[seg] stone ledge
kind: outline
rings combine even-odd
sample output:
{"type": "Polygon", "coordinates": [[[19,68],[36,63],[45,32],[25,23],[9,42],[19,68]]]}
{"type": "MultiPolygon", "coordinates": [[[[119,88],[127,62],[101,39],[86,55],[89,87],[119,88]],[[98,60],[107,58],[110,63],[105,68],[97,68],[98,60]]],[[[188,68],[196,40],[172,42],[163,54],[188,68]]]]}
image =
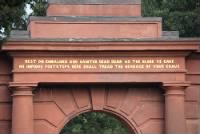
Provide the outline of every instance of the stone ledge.
{"type": "Polygon", "coordinates": [[[179,38],[179,32],[177,31],[163,31],[162,34],[163,37],[166,38],[179,38]]]}
{"type": "Polygon", "coordinates": [[[30,31],[18,30],[13,30],[12,32],[11,30],[10,37],[11,38],[20,38],[18,39],[23,38],[29,38],[30,37],[29,32],[30,31]]]}
{"type": "MultiPolygon", "coordinates": [[[[49,42],[55,42],[53,41],[60,42],[133,42],[137,41],[142,42],[146,41],[150,42],[159,41],[157,42],[164,41],[184,41],[186,42],[195,41],[193,40],[198,41],[200,42],[200,39],[198,38],[168,38],[164,37],[156,38],[144,38],[146,39],[138,38],[53,38],[49,39],[45,38],[35,38],[33,39],[29,37],[26,35],[22,36],[24,35],[18,36],[22,33],[19,32],[25,32],[23,31],[15,31],[15,33],[19,35],[16,35],[14,34],[10,36],[11,37],[6,40],[9,41],[17,41],[15,42],[22,41],[29,41],[44,42],[42,41],[49,42]]],[[[200,46],[200,43],[199,44],[200,46]]]]}
{"type": "Polygon", "coordinates": [[[179,31],[163,31],[163,36],[179,36],[179,31]]]}
{"type": "MultiPolygon", "coordinates": [[[[40,38],[36,39],[31,39],[30,36],[29,32],[28,31],[20,30],[15,30],[11,31],[11,32],[9,40],[21,40],[19,39],[25,40],[23,39],[28,40],[26,39],[34,40],[39,40],[54,41],[52,40],[59,41],[135,41],[142,40],[144,39],[130,38],[97,38],[91,39],[87,38],[89,39],[73,38],[57,39],[44,39],[40,38]]],[[[149,40],[166,40],[175,39],[179,39],[179,32],[177,31],[163,31],[162,36],[163,37],[154,39],[150,38],[149,40]]],[[[145,39],[143,40],[147,40],[149,39],[145,39]]]]}
{"type": "Polygon", "coordinates": [[[69,21],[73,22],[76,21],[74,22],[81,21],[91,21],[95,22],[93,21],[106,22],[130,22],[128,21],[133,22],[141,22],[145,21],[152,22],[161,22],[162,20],[162,18],[160,17],[138,17],[122,16],[124,17],[118,16],[58,16],[54,17],[52,16],[42,17],[38,17],[32,16],[29,18],[29,22],[32,21],[69,21]]]}
{"type": "Polygon", "coordinates": [[[141,0],[48,0],[48,3],[51,4],[67,4],[71,5],[69,4],[74,5],[93,5],[97,4],[95,5],[101,5],[99,4],[104,5],[102,4],[109,5],[121,5],[136,4],[141,4],[141,0]]]}

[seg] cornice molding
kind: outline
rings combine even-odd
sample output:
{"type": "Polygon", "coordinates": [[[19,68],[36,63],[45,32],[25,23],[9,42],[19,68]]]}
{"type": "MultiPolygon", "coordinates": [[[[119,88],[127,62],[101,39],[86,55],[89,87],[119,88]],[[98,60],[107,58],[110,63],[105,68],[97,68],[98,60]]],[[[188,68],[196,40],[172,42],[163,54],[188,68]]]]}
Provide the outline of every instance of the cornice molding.
{"type": "Polygon", "coordinates": [[[114,42],[106,41],[100,41],[102,42],[96,41],[82,41],[84,42],[78,41],[70,41],[72,42],[66,41],[42,41],[36,40],[38,41],[9,41],[5,43],[2,47],[2,50],[7,51],[49,51],[47,52],[54,51],[155,51],[169,51],[167,50],[174,51],[199,51],[200,45],[200,41],[198,40],[167,40],[169,41],[162,40],[164,41],[155,40],[131,41],[112,41],[114,42]]]}

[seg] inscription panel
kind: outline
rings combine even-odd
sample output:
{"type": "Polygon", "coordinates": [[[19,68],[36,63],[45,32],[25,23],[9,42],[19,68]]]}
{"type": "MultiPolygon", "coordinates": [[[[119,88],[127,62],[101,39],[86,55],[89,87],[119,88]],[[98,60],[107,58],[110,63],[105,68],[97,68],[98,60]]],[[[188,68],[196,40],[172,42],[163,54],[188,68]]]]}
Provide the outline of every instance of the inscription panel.
{"type": "Polygon", "coordinates": [[[14,70],[14,71],[21,72],[140,72],[171,71],[183,70],[185,65],[184,66],[184,61],[182,58],[154,57],[101,57],[66,57],[52,58],[46,57],[38,58],[34,58],[30,57],[32,58],[19,58],[15,59],[14,70]]]}

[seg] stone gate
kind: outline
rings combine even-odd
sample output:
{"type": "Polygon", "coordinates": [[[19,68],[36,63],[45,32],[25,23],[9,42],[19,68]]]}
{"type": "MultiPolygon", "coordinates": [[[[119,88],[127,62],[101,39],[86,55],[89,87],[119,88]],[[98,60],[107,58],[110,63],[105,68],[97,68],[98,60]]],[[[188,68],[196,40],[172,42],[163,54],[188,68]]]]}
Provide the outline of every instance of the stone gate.
{"type": "Polygon", "coordinates": [[[128,127],[132,133],[136,134],[153,133],[158,134],[165,133],[170,134],[199,133],[199,112],[200,64],[200,40],[195,38],[178,38],[178,31],[162,31],[162,18],[156,17],[141,17],[141,0],[135,0],[49,0],[47,12],[47,16],[43,17],[30,17],[27,31],[13,31],[10,38],[2,46],[0,50],[0,133],[27,134],[58,134],[66,123],[75,117],[82,113],[92,111],[100,111],[109,113],[121,119],[128,127]]]}

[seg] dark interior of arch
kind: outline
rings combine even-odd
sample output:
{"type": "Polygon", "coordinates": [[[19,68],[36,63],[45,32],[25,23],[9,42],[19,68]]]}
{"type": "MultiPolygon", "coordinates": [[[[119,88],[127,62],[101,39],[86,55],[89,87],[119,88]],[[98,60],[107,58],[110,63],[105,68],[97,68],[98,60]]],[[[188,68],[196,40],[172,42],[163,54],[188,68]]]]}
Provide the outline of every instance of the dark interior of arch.
{"type": "Polygon", "coordinates": [[[109,114],[101,112],[86,112],[88,113],[84,113],[74,118],[64,126],[65,127],[61,130],[60,134],[132,134],[126,124],[119,119],[109,114]]]}

